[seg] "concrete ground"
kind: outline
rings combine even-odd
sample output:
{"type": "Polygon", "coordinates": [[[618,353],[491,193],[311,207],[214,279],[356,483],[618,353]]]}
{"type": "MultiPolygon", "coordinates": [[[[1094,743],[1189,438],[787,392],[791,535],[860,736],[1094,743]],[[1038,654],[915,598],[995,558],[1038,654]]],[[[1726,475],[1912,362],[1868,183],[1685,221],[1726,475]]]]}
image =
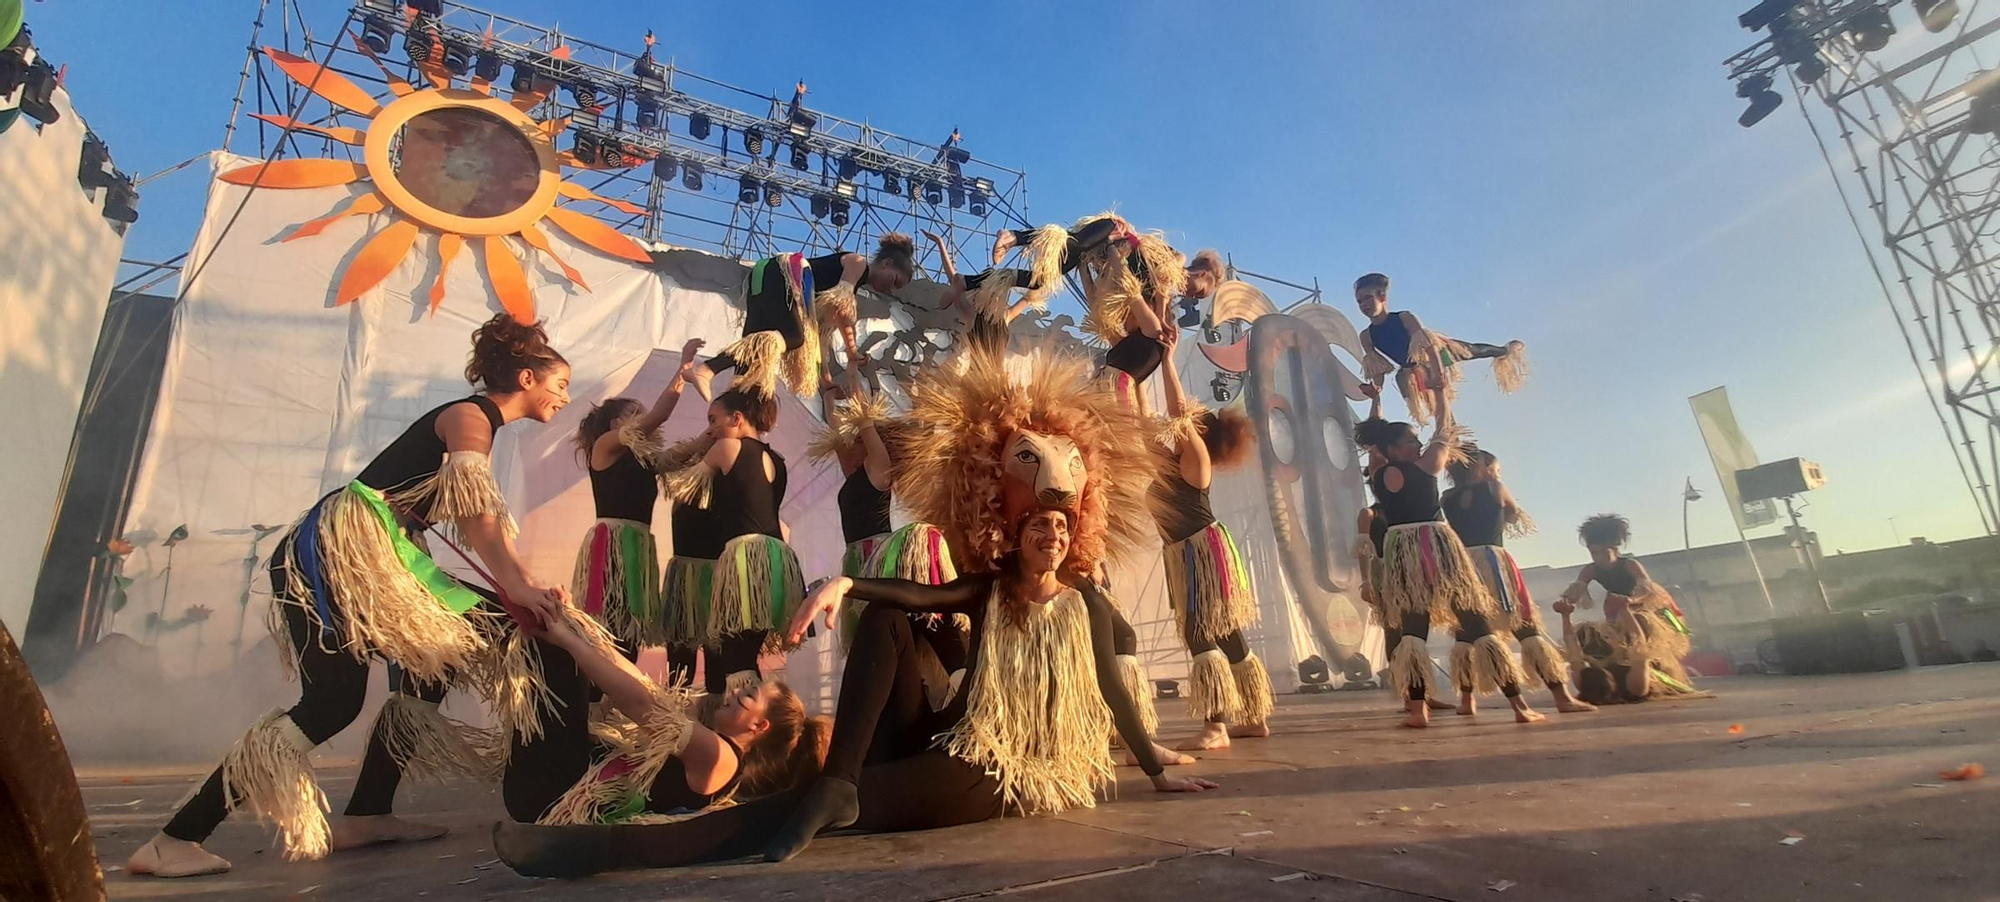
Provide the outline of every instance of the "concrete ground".
{"type": "MultiPolygon", "coordinates": [[[[616,874],[573,883],[520,878],[490,852],[490,826],[502,813],[496,794],[482,789],[419,787],[405,794],[400,811],[450,824],[453,834],[436,842],[347,853],[312,863],[284,864],[267,830],[240,816],[224,826],[209,845],[238,866],[229,876],[167,881],[107,874],[112,899],[496,899],[541,894],[555,899],[938,900],[1008,895],[1033,900],[1195,898],[1374,900],[1445,899],[1490,902],[1511,898],[1719,902],[1723,900],[2000,899],[2000,781],[1944,781],[1938,773],[1969,761],[2000,765],[2000,665],[1973,664],[1896,673],[1813,678],[1751,677],[1709,680],[1716,699],[1628,706],[1518,727],[1498,703],[1474,720],[1443,713],[1428,732],[1399,729],[1386,692],[1283,697],[1270,740],[1246,741],[1180,771],[1211,777],[1223,788],[1196,796],[1155,794],[1134,770],[1122,769],[1117,801],[1057,818],[1015,819],[928,833],[823,838],[794,862],[616,874]]],[[[106,867],[119,864],[158,827],[195,778],[186,774],[84,774],[84,791],[106,867]]],[[[337,808],[352,781],[352,762],[327,762],[321,777],[337,808]]],[[[1168,734],[1191,733],[1185,720],[1169,719],[1168,734]]]]}

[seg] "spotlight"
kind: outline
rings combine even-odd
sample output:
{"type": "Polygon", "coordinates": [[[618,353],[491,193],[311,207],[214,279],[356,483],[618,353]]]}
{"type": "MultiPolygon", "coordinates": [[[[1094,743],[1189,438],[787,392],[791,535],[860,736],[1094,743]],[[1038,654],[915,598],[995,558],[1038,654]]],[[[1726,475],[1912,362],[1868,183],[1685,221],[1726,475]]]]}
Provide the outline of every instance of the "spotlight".
{"type": "Polygon", "coordinates": [[[1849,18],[1844,29],[1845,36],[1858,49],[1865,52],[1881,51],[1896,31],[1887,9],[1877,6],[1859,12],[1849,18]]]}
{"type": "Polygon", "coordinates": [[[587,80],[579,80],[565,86],[571,92],[578,110],[589,113],[595,113],[603,109],[602,101],[596,86],[587,80]]]}
{"type": "Polygon", "coordinates": [[[840,178],[844,180],[852,180],[859,174],[860,168],[859,162],[853,154],[847,154],[840,158],[838,164],[838,173],[840,178]]]}
{"type": "Polygon", "coordinates": [[[1739,16],[1739,24],[1747,30],[1760,31],[1767,28],[1797,5],[1800,0],[1764,0],[1739,16]]]}
{"type": "Polygon", "coordinates": [[[838,228],[844,228],[850,223],[851,204],[845,200],[834,200],[831,205],[831,223],[838,228]]]}
{"type": "Polygon", "coordinates": [[[660,108],[658,103],[651,94],[641,93],[635,100],[635,124],[641,129],[652,129],[659,127],[660,117],[660,108]]]}
{"type": "Polygon", "coordinates": [[[442,15],[442,0],[409,0],[408,6],[414,9],[421,14],[432,16],[442,15]]]}
{"type": "Polygon", "coordinates": [[[1155,680],[1156,699],[1174,699],[1182,697],[1176,680],[1155,680]]]}
{"type": "Polygon", "coordinates": [[[130,178],[114,172],[118,179],[111,184],[106,194],[102,208],[102,214],[105,218],[119,223],[130,224],[136,222],[139,216],[137,209],[139,194],[130,178]]]}
{"type": "Polygon", "coordinates": [[[682,184],[685,189],[695,192],[700,192],[704,186],[703,182],[704,168],[702,164],[697,161],[690,160],[682,168],[682,184]]]}
{"type": "Polygon", "coordinates": [[[971,158],[970,152],[960,147],[952,146],[945,151],[945,163],[947,170],[954,174],[959,173],[963,164],[970,162],[971,158]]]}
{"type": "Polygon", "coordinates": [[[1328,683],[1331,677],[1331,670],[1327,662],[1320,655],[1314,655],[1298,663],[1297,670],[1300,683],[1308,685],[1320,685],[1328,683]]]}
{"type": "Polygon", "coordinates": [[[671,183],[675,177],[678,166],[676,159],[669,155],[661,155],[654,160],[653,169],[653,179],[662,183],[671,183]]]}
{"type": "Polygon", "coordinates": [[[755,204],[759,198],[760,186],[757,180],[748,175],[739,176],[738,202],[742,204],[755,204]]]}
{"type": "Polygon", "coordinates": [[[2000,134],[2000,87],[1989,86],[1973,96],[1970,102],[1965,126],[1966,130],[1976,134],[1992,135],[2000,134]]]}
{"type": "Polygon", "coordinates": [[[971,180],[972,189],[978,192],[990,196],[994,194],[994,184],[990,179],[982,177],[977,177],[971,180]]]}
{"type": "Polygon", "coordinates": [[[972,216],[985,217],[988,211],[987,196],[976,187],[970,192],[969,203],[969,211],[972,216]]]}
{"type": "Polygon", "coordinates": [[[112,166],[108,149],[93,132],[87,132],[79,156],[78,180],[82,187],[92,190],[108,187],[119,179],[112,166]]]}
{"type": "Polygon", "coordinates": [[[388,22],[380,16],[370,14],[364,21],[361,36],[362,43],[372,52],[379,55],[388,53],[391,47],[394,32],[388,22]]]}
{"type": "Polygon", "coordinates": [[[497,53],[489,50],[479,53],[475,67],[475,75],[481,80],[490,84],[498,80],[502,72],[503,60],[497,53]]]}
{"type": "Polygon", "coordinates": [[[804,144],[794,143],[791,150],[790,161],[793,168],[800,171],[806,171],[810,168],[809,150],[804,144]]]}
{"type": "Polygon", "coordinates": [[[770,207],[777,207],[782,204],[784,196],[779,185],[772,183],[767,183],[764,187],[764,203],[770,207]]]}
{"type": "Polygon", "coordinates": [[[901,183],[899,175],[893,170],[886,169],[881,172],[882,184],[882,190],[886,193],[892,195],[901,195],[901,183]]]}
{"type": "Polygon", "coordinates": [[[944,199],[943,187],[936,182],[931,181],[924,184],[922,192],[924,202],[933,205],[943,203],[944,199]]]}
{"type": "Polygon", "coordinates": [[[511,82],[511,88],[514,94],[519,95],[527,94],[534,91],[538,80],[538,76],[532,64],[525,62],[515,64],[514,72],[511,82]]]}
{"type": "Polygon", "coordinates": [[[857,188],[852,182],[844,181],[840,181],[835,184],[834,189],[835,196],[845,199],[854,199],[857,195],[857,188]]]}
{"type": "Polygon", "coordinates": [[[574,132],[571,154],[579,163],[587,167],[596,165],[599,161],[601,149],[597,137],[590,132],[574,132]]]}
{"type": "Polygon", "coordinates": [[[711,124],[710,117],[705,113],[697,112],[690,115],[688,123],[688,129],[689,135],[698,141],[704,141],[708,139],[711,133],[711,124]]]}
{"type": "Polygon", "coordinates": [[[1227,403],[1230,399],[1229,382],[1219,372],[1210,382],[1212,396],[1218,404],[1227,403]]]}
{"type": "Polygon", "coordinates": [[[824,219],[830,211],[831,205],[831,199],[824,195],[814,195],[810,201],[810,211],[814,219],[824,219]]]}
{"type": "Polygon", "coordinates": [[[56,122],[61,118],[61,113],[53,104],[53,94],[57,84],[57,74],[45,59],[36,58],[28,68],[22,80],[19,108],[21,112],[44,124],[56,122]]]}
{"type": "Polygon", "coordinates": [[[962,208],[965,204],[966,198],[966,194],[958,181],[954,180],[948,188],[948,193],[950,200],[950,206],[954,209],[962,208]]]}
{"type": "Polygon", "coordinates": [[[1789,18],[1776,21],[1771,27],[1771,38],[1782,64],[1795,66],[1794,73],[1800,79],[1808,83],[1816,82],[1826,74],[1826,65],[1820,55],[1818,46],[1813,39],[1795,28],[1793,22],[1789,18]]]}
{"type": "Polygon", "coordinates": [[[435,24],[432,20],[420,16],[411,25],[405,34],[404,45],[406,55],[412,63],[423,64],[432,58],[437,37],[435,24]]]}
{"type": "Polygon", "coordinates": [[[763,133],[758,129],[752,128],[742,132],[742,144],[746,153],[753,157],[762,157],[765,147],[765,141],[763,133]]]}
{"type": "Polygon", "coordinates": [[[1746,78],[1739,82],[1736,90],[1737,96],[1751,101],[1749,107],[1739,118],[1739,125],[1746,128],[1757,124],[1781,105],[1783,97],[1771,89],[1772,77],[1768,74],[1758,74],[1746,78]]]}
{"type": "Polygon", "coordinates": [[[1957,0],[1913,0],[1913,6],[1926,29],[1934,33],[1940,33],[1946,30],[1952,23],[1959,11],[1957,0]]]}
{"type": "Polygon", "coordinates": [[[1816,56],[1799,63],[1793,70],[1797,77],[1808,83],[1817,82],[1827,74],[1827,67],[1824,61],[1816,56]]]}
{"type": "Polygon", "coordinates": [[[443,45],[442,64],[448,73],[455,75],[463,75],[471,68],[473,49],[467,45],[454,41],[445,41],[443,45]]]}

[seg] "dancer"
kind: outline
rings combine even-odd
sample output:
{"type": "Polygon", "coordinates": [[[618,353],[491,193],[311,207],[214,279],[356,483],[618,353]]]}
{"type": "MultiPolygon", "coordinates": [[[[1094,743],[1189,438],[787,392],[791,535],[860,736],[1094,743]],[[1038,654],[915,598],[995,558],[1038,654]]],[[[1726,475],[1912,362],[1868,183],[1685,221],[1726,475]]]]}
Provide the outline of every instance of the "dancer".
{"type": "Polygon", "coordinates": [[[770,861],[791,858],[824,829],[913,830],[986,820],[1006,811],[1049,812],[1090,805],[1111,774],[1101,743],[1114,721],[1161,791],[1200,791],[1213,783],[1165,777],[1114,664],[1110,602],[1086,578],[1106,555],[1128,553],[1145,537],[1145,494],[1155,469],[1133,422],[1106,391],[1092,388],[1079,361],[1039,361],[1026,386],[1011,384],[999,359],[975,355],[964,368],[929,370],[913,393],[911,451],[898,464],[895,489],[915,516],[945,525],[962,562],[979,572],[938,588],[899,581],[834,579],[820,588],[792,621],[795,639],[817,613],[831,613],[848,594],[871,600],[847,667],[825,771],[810,789],[734,806],[680,824],[613,828],[540,828],[504,824],[496,836],[496,852],[521,874],[567,876],[620,868],[673,866],[762,852],[770,861]],[[944,712],[929,712],[914,672],[914,644],[927,641],[898,609],[972,615],[976,650],[962,695],[944,712]]]}
{"type": "Polygon", "coordinates": [[[1167,352],[1163,334],[1176,328],[1168,323],[1168,304],[1185,290],[1187,274],[1184,258],[1157,233],[1146,233],[1124,242],[1110,244],[1084,255],[1080,273],[1087,309],[1085,328],[1110,345],[1104,356],[1105,375],[1127,409],[1144,414],[1145,404],[1141,387],[1160,364],[1167,352]]]}
{"type": "Polygon", "coordinates": [[[130,873],[174,878],[226,872],[232,865],[200,845],[239,803],[278,826],[288,860],[320,858],[330,849],[438,837],[445,828],[400,820],[390,810],[404,768],[416,774],[481,774],[488,770],[462,730],[437,712],[448,685],[471,685],[488,698],[503,726],[532,734],[538,701],[525,644],[489,596],[446,575],[425,552],[423,529],[449,523],[477,555],[503,596],[529,619],[548,620],[563,609],[567,591],[530,573],[513,546],[513,523],[488,461],[493,437],[503,425],[524,418],[546,423],[568,403],[569,364],[551,347],[541,325],[523,325],[503,312],[476,330],[465,378],[481,392],[424,413],[347,485],[316,502],[282,539],[270,562],[273,635],[303,681],[299,703],[259,719],[162,830],[127,860],[130,873]],[[364,705],[370,661],[379,656],[399,666],[404,682],[377,719],[345,815],[329,825],[307,753],[352,723],[364,705]]]}
{"type": "MultiPolygon", "coordinates": [[[[1468,446],[1447,468],[1453,487],[1442,495],[1441,502],[1447,521],[1467,547],[1467,553],[1497,605],[1501,629],[1511,631],[1520,643],[1522,663],[1530,675],[1542,681],[1550,691],[1560,713],[1579,713],[1594,710],[1593,706],[1575,701],[1567,689],[1568,673],[1560,652],[1540,627],[1537,609],[1513,558],[1504,545],[1506,537],[1527,535],[1533,531],[1533,523],[1500,480],[1500,464],[1496,456],[1487,450],[1468,446]]],[[[1469,660],[1475,655],[1471,637],[1460,633],[1452,660],[1469,660]]],[[[1477,702],[1461,681],[1460,713],[1472,713],[1477,702]]]]}
{"type": "Polygon", "coordinates": [[[1501,345],[1462,342],[1426,329],[1412,312],[1390,312],[1388,305],[1389,277],[1379,273],[1368,273],[1354,283],[1357,306],[1370,323],[1360,334],[1364,348],[1363,371],[1370,383],[1379,387],[1392,372],[1413,418],[1420,425],[1441,408],[1443,400],[1456,392],[1456,381],[1462,376],[1456,366],[1470,360],[1493,359],[1496,382],[1504,394],[1517,391],[1527,375],[1524,343],[1517,340],[1501,345]]]}
{"type": "Polygon", "coordinates": [[[576,442],[587,469],[597,521],[588,531],[579,550],[571,584],[572,596],[582,610],[608,629],[633,661],[642,646],[666,644],[657,544],[650,527],[658,491],[654,474],[632,449],[656,446],[655,432],[672,416],[703,340],[695,339],[684,345],[679,368],[650,409],[631,398],[615,397],[593,407],[579,425],[576,442]]]}
{"type": "Polygon", "coordinates": [[[1406,727],[1428,727],[1430,706],[1426,701],[1432,666],[1425,641],[1433,621],[1450,617],[1477,650],[1473,659],[1454,666],[1454,682],[1499,688],[1514,708],[1517,722],[1530,723],[1545,719],[1520,697],[1518,667],[1490,624],[1498,608],[1480,579],[1457,535],[1442,521],[1437,482],[1456,446],[1459,431],[1451,419],[1449,396],[1443,396],[1437,427],[1428,446],[1420,443],[1410,424],[1372,419],[1357,425],[1356,442],[1379,453],[1384,463],[1368,479],[1388,526],[1382,553],[1382,580],[1378,590],[1387,624],[1398,624],[1397,643],[1390,655],[1390,685],[1405,699],[1406,727]]]}
{"type": "MultiPolygon", "coordinates": [[[[1579,538],[1589,549],[1593,560],[1580,571],[1577,579],[1562,595],[1571,608],[1591,606],[1588,586],[1593,581],[1605,588],[1603,632],[1611,653],[1592,660],[1613,676],[1618,692],[1629,700],[1649,698],[1661,693],[1696,694],[1693,682],[1681,662],[1691,649],[1690,634],[1679,608],[1667,591],[1654,582],[1638,560],[1622,556],[1620,549],[1630,538],[1629,521],[1615,514],[1600,514],[1587,519],[1578,529],[1579,538]]],[[[1606,694],[1596,690],[1586,693],[1579,675],[1579,695],[1587,701],[1606,694]]]]}
{"type": "Polygon", "coordinates": [[[856,351],[854,328],[858,314],[854,289],[865,276],[870,289],[889,296],[901,290],[914,276],[914,246],[906,234],[890,233],[880,237],[874,259],[839,251],[811,258],[795,253],[761,260],[748,275],[743,337],[691,371],[691,379],[703,400],[710,400],[713,375],[735,369],[737,384],[762,397],[772,397],[779,375],[794,392],[805,396],[819,390],[822,362],[822,334],[839,332],[849,359],[865,367],[866,359],[856,351]]]}
{"type": "Polygon", "coordinates": [[[516,739],[502,783],[503,800],[514,820],[552,824],[631,823],[700,810],[737,795],[753,797],[790,789],[817,774],[830,732],[830,720],[807,716],[802,701],[782,681],[771,679],[735,688],[706,705],[677,683],[659,687],[622,656],[606,652],[572,611],[549,622],[538,640],[548,687],[558,700],[541,737],[531,741],[516,739]],[[594,730],[578,715],[591,689],[599,687],[624,718],[594,730]]]}
{"type": "Polygon", "coordinates": [[[1169,331],[1161,374],[1169,425],[1163,439],[1161,477],[1154,490],[1169,605],[1193,661],[1190,674],[1189,714],[1204,724],[1202,733],[1180,746],[1184,750],[1228,748],[1231,739],[1269,736],[1268,718],[1275,704],[1264,663],[1247,647],[1242,631],[1257,615],[1247,572],[1232,535],[1214,516],[1208,497],[1214,469],[1235,467],[1247,459],[1254,443],[1248,418],[1235,408],[1217,414],[1184,397],[1172,355],[1178,332],[1169,331]]]}

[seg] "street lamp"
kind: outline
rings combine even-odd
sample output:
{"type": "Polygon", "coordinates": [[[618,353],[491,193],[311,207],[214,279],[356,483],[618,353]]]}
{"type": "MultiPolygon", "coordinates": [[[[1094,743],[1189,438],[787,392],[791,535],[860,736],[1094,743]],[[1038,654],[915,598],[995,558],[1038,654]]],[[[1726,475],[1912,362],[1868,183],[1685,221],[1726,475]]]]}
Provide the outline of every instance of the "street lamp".
{"type": "Polygon", "coordinates": [[[1695,609],[1703,632],[1708,633],[1709,621],[1706,615],[1705,602],[1699,583],[1694,560],[1691,553],[1691,536],[1689,524],[1689,507],[1693,502],[1701,500],[1703,495],[1692,483],[1691,476],[1685,480],[1683,495],[1683,522],[1684,556],[1689,572],[1689,585],[1695,595],[1695,609]]]}

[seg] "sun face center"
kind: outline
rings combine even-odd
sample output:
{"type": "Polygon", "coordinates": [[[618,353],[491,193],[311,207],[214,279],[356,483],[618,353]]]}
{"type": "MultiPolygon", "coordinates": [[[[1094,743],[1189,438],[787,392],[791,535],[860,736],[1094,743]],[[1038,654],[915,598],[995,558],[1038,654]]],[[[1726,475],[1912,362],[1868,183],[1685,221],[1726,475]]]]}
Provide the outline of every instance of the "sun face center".
{"type": "Polygon", "coordinates": [[[536,195],[543,171],[533,146],[515,125],[485,111],[462,106],[429,110],[411,117],[402,129],[395,168],[395,179],[419,201],[441,212],[476,220],[504,216],[519,209],[536,195]]]}

